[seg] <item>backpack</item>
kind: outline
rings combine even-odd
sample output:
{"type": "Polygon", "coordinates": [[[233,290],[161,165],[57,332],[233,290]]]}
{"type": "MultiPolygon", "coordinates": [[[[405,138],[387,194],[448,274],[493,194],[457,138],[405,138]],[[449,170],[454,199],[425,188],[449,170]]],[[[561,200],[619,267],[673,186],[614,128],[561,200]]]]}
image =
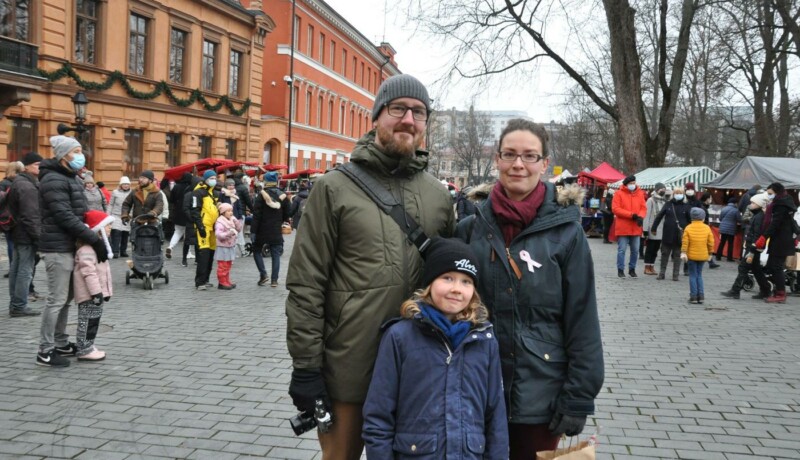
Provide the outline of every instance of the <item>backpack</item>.
{"type": "Polygon", "coordinates": [[[10,203],[11,187],[4,191],[0,191],[0,229],[4,232],[9,232],[14,225],[14,220],[10,210],[10,203]]]}

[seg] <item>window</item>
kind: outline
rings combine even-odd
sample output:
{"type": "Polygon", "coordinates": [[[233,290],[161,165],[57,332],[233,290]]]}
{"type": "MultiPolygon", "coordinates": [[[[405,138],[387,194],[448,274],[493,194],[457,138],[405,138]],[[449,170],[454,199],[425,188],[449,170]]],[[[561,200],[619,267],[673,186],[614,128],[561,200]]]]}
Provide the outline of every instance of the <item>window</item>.
{"type": "Polygon", "coordinates": [[[239,96],[240,92],[240,79],[243,53],[235,50],[231,50],[230,55],[229,84],[228,94],[232,96],[239,96]]]}
{"type": "Polygon", "coordinates": [[[305,108],[304,119],[306,124],[310,123],[311,104],[312,98],[312,93],[311,91],[307,91],[306,95],[305,108]]]}
{"type": "Polygon", "coordinates": [[[330,46],[330,60],[329,65],[331,69],[335,70],[336,45],[336,41],[331,41],[330,46]]]}
{"type": "Polygon", "coordinates": [[[357,57],[354,56],[352,59],[352,81],[356,83],[357,75],[357,69],[358,71],[357,64],[357,57]]]}
{"type": "Polygon", "coordinates": [[[199,136],[198,141],[199,148],[200,152],[199,159],[204,159],[211,158],[211,145],[212,139],[208,136],[199,136]]]}
{"type": "Polygon", "coordinates": [[[309,164],[310,160],[306,158],[304,158],[303,161],[303,169],[309,169],[309,164]]]}
{"type": "Polygon", "coordinates": [[[307,56],[312,57],[313,59],[314,41],[314,27],[310,25],[309,25],[307,29],[307,56]]]}
{"type": "Polygon", "coordinates": [[[37,128],[37,121],[29,119],[7,117],[9,137],[7,148],[7,158],[9,162],[20,161],[28,153],[39,150],[36,148],[37,128]]]}
{"type": "Polygon", "coordinates": [[[230,160],[235,160],[236,158],[236,153],[237,141],[234,139],[227,139],[226,142],[226,158],[230,160]]]}
{"type": "Polygon", "coordinates": [[[96,42],[97,34],[98,10],[97,1],[93,0],[77,0],[76,7],[75,53],[75,60],[79,62],[92,64],[96,64],[96,42]]]}
{"type": "Polygon", "coordinates": [[[316,161],[315,159],[315,168],[319,170],[320,168],[321,170],[321,160],[317,159],[316,161]]]}
{"type": "Polygon", "coordinates": [[[30,19],[30,12],[32,0],[0,0],[0,35],[22,41],[29,41],[30,19]]]}
{"type": "Polygon", "coordinates": [[[366,87],[368,90],[372,88],[372,79],[373,73],[369,70],[367,71],[368,75],[368,84],[366,87]]]}
{"type": "Polygon", "coordinates": [[[217,44],[208,40],[203,40],[202,73],[202,89],[208,91],[214,91],[216,87],[216,80],[215,71],[217,44]]]}
{"type": "Polygon", "coordinates": [[[300,31],[301,21],[300,17],[299,16],[295,16],[294,27],[293,48],[298,50],[299,46],[298,39],[300,31]]]}
{"type": "Polygon", "coordinates": [[[361,76],[361,85],[363,88],[365,81],[365,65],[363,62],[360,64],[361,76]]]}
{"type": "Polygon", "coordinates": [[[147,26],[148,24],[148,19],[137,14],[131,13],[130,17],[129,48],[129,62],[128,69],[129,73],[139,75],[144,75],[146,71],[147,26]]]}
{"type": "Polygon", "coordinates": [[[344,134],[344,129],[345,111],[345,107],[343,104],[340,106],[339,123],[339,127],[338,131],[340,134],[344,134]]]}
{"type": "Polygon", "coordinates": [[[325,53],[325,42],[326,38],[324,33],[320,32],[319,45],[319,62],[324,65],[325,53]]]}
{"type": "Polygon", "coordinates": [[[186,54],[186,46],[188,33],[180,29],[172,28],[170,38],[169,78],[172,83],[184,83],[184,66],[186,54]]]}
{"type": "Polygon", "coordinates": [[[297,158],[295,157],[290,159],[289,169],[289,173],[293,173],[293,172],[297,171],[297,158]]]}
{"type": "Polygon", "coordinates": [[[298,121],[297,116],[297,106],[298,102],[297,101],[299,97],[299,88],[293,86],[292,95],[292,101],[291,106],[290,119],[296,122],[298,121]]]}
{"type": "Polygon", "coordinates": [[[341,72],[344,77],[346,77],[347,54],[347,50],[342,50],[341,72]]]}
{"type": "Polygon", "coordinates": [[[316,126],[321,128],[322,126],[322,119],[323,101],[323,97],[320,95],[317,100],[317,115],[316,126]]]}
{"type": "Polygon", "coordinates": [[[333,100],[330,100],[328,106],[328,115],[327,113],[328,119],[328,130],[331,131],[333,130],[333,114],[334,104],[333,100]]]}
{"type": "Polygon", "coordinates": [[[355,137],[355,113],[352,109],[350,112],[350,135],[351,137],[355,137]]]}
{"type": "Polygon", "coordinates": [[[166,138],[167,150],[165,160],[167,167],[172,167],[177,166],[180,162],[181,138],[180,133],[167,133],[166,138]]]}
{"type": "Polygon", "coordinates": [[[124,169],[124,175],[133,178],[137,177],[142,170],[143,154],[143,130],[127,129],[126,128],[124,137],[126,146],[123,156],[124,169]]]}

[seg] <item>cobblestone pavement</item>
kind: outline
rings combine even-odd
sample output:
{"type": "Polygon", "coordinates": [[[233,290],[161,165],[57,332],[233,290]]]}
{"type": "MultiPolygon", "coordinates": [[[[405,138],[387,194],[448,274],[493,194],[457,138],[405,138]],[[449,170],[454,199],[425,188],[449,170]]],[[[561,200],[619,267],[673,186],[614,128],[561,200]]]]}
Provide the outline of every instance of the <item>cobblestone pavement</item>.
{"type": "MultiPolygon", "coordinates": [[[[109,354],[105,363],[74,363],[67,369],[47,369],[34,365],[40,319],[0,317],[0,334],[7,346],[0,358],[0,458],[66,458],[91,459],[191,458],[206,459],[284,458],[299,459],[320,458],[313,432],[295,438],[286,420],[296,413],[286,393],[291,365],[285,346],[284,278],[293,239],[288,237],[279,288],[257,287],[257,273],[251,259],[236,260],[231,277],[239,286],[235,291],[193,290],[194,267],[181,267],[176,259],[166,261],[171,283],[158,280],[153,291],[145,291],[140,280],[124,285],[125,260],[112,261],[116,295],[106,307],[97,344],[109,354]]],[[[606,356],[606,380],[597,404],[597,414],[584,432],[590,434],[599,425],[599,459],[680,459],[800,458],[800,297],[791,297],[786,305],[770,306],[756,300],[723,301],[718,292],[729,287],[735,274],[735,264],[724,262],[720,270],[705,270],[706,305],[689,305],[687,279],[661,281],[642,275],[637,279],[617,279],[615,264],[616,247],[591,239],[606,356]]],[[[37,289],[46,292],[44,269],[37,270],[37,289]]],[[[0,272],[7,272],[7,259],[0,259],[0,272]]],[[[1,284],[0,297],[7,298],[7,285],[1,284]]],[[[74,307],[69,328],[74,330],[74,307]]],[[[31,305],[40,310],[43,299],[31,305]]]]}

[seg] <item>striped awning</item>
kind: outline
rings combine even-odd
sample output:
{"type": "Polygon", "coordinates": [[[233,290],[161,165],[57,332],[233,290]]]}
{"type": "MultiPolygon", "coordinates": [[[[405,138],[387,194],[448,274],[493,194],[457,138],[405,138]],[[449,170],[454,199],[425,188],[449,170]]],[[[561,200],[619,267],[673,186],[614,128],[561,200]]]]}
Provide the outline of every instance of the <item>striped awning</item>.
{"type": "MultiPolygon", "coordinates": [[[[697,166],[695,167],[675,167],[649,168],[635,174],[636,178],[636,182],[639,187],[646,190],[650,190],[654,189],[656,183],[663,183],[667,188],[682,187],[688,182],[693,182],[699,190],[702,185],[715,179],[720,174],[705,166],[697,166]]],[[[608,186],[616,189],[622,186],[622,181],[618,181],[608,186]]]]}

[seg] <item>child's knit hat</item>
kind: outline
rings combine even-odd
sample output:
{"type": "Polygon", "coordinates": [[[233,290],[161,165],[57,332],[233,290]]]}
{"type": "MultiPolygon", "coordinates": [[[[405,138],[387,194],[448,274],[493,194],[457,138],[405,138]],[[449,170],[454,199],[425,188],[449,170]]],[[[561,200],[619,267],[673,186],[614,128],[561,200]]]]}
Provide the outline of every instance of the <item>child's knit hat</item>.
{"type": "Polygon", "coordinates": [[[114,222],[114,218],[104,212],[97,210],[89,210],[84,215],[84,223],[94,232],[100,232],[107,250],[109,259],[113,258],[113,252],[104,229],[108,225],[114,222]]]}
{"type": "Polygon", "coordinates": [[[230,210],[232,211],[233,210],[233,206],[231,204],[227,203],[220,203],[218,207],[220,215],[230,210]]]}
{"type": "Polygon", "coordinates": [[[455,271],[464,273],[472,277],[473,281],[477,284],[477,259],[474,253],[470,247],[460,239],[451,238],[449,239],[436,237],[431,240],[430,245],[425,252],[425,262],[422,280],[422,285],[427,287],[437,278],[441,275],[448,272],[455,271]]]}
{"type": "Polygon", "coordinates": [[[698,220],[704,220],[706,214],[704,210],[700,208],[696,207],[695,207],[691,209],[690,214],[691,220],[695,221],[698,220]]]}

